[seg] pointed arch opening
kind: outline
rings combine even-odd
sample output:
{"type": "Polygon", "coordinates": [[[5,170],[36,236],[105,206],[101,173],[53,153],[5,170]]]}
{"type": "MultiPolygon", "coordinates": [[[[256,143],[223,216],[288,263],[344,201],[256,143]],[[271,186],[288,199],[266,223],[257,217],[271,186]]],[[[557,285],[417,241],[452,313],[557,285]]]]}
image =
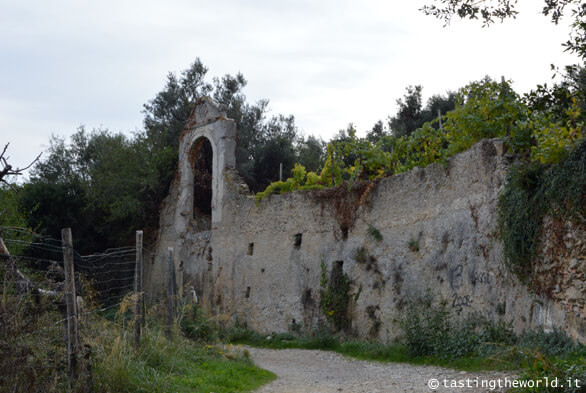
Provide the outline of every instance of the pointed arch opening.
{"type": "Polygon", "coordinates": [[[213,150],[210,142],[206,137],[201,137],[195,142],[191,151],[191,160],[193,168],[194,185],[193,192],[193,219],[198,230],[211,230],[212,201],[213,191],[212,187],[213,171],[212,173],[213,161],[213,150]]]}

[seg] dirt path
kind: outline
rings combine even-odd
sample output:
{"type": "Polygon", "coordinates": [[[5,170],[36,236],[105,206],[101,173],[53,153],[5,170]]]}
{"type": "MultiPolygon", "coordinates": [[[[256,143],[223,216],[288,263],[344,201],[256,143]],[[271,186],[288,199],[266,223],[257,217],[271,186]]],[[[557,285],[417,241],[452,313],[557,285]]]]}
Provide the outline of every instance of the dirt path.
{"type": "Polygon", "coordinates": [[[488,387],[474,387],[475,384],[492,384],[505,383],[505,378],[512,379],[503,373],[470,373],[429,366],[417,366],[402,364],[370,362],[352,359],[333,352],[294,349],[278,350],[248,348],[253,359],[259,367],[269,370],[277,375],[278,379],[260,388],[256,393],[368,393],[439,392],[502,392],[507,390],[497,388],[492,390],[488,387]],[[434,391],[428,385],[432,379],[440,384],[434,391]],[[472,388],[457,386],[471,384],[472,388]]]}

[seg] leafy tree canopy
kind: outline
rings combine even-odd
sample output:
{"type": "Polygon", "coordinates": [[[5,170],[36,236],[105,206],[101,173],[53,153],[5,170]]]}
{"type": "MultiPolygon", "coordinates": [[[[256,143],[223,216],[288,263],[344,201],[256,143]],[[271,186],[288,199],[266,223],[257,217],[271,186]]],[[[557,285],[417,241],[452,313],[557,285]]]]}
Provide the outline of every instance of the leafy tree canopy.
{"type": "MultiPolygon", "coordinates": [[[[456,93],[449,91],[445,95],[434,95],[428,101],[424,108],[422,104],[422,85],[407,86],[404,98],[396,100],[399,108],[396,114],[388,118],[388,125],[393,135],[398,137],[407,136],[418,128],[422,127],[424,123],[430,122],[435,119],[453,109],[454,109],[456,101],[456,93]]],[[[382,123],[373,129],[372,134],[382,134],[380,129],[382,123]]]]}
{"type": "Polygon", "coordinates": [[[185,124],[198,97],[209,96],[227,107],[228,116],[236,121],[238,129],[237,152],[237,169],[253,191],[264,188],[272,181],[278,180],[280,163],[286,173],[292,170],[295,162],[301,162],[316,171],[322,164],[325,150],[323,140],[301,136],[296,126],[294,117],[280,115],[267,117],[268,100],[261,100],[253,104],[248,102],[243,92],[247,82],[242,74],[230,75],[206,80],[207,68],[197,59],[189,68],[178,74],[169,73],[164,88],[144,106],[144,129],[131,137],[103,129],[87,132],[83,126],[67,140],[53,135],[46,157],[34,166],[29,183],[21,191],[21,208],[28,213],[29,225],[47,235],[58,238],[62,227],[71,227],[79,240],[75,248],[82,252],[91,252],[131,241],[135,229],[142,228],[153,234],[158,225],[159,209],[168,191],[177,166],[179,137],[185,128],[185,124]]]}
{"type": "MultiPolygon", "coordinates": [[[[448,24],[455,15],[460,18],[479,19],[486,27],[496,20],[502,21],[508,18],[514,18],[518,13],[516,6],[517,0],[432,0],[433,4],[424,6],[421,10],[426,14],[435,16],[448,24]]],[[[584,62],[586,58],[586,4],[581,0],[543,0],[542,14],[550,18],[552,23],[557,24],[568,10],[573,19],[568,40],[563,45],[567,51],[577,54],[584,62]]]]}
{"type": "MultiPolygon", "coordinates": [[[[529,160],[545,164],[560,162],[584,137],[584,119],[578,102],[574,97],[562,116],[557,116],[557,108],[547,107],[538,110],[526,97],[521,97],[514,91],[510,82],[503,80],[499,82],[486,78],[469,84],[452,95],[455,107],[443,117],[443,124],[440,128],[438,119],[427,122],[407,135],[386,134],[381,121],[363,138],[358,138],[354,127],[351,123],[346,130],[341,130],[328,145],[326,160],[320,174],[305,171],[303,165],[296,166],[291,172],[293,176],[285,181],[271,183],[265,191],[257,194],[257,199],[261,200],[274,193],[334,186],[346,181],[350,184],[357,180],[378,178],[407,171],[417,166],[422,167],[435,163],[444,163],[447,158],[470,147],[483,138],[500,138],[505,140],[513,152],[529,160]]],[[[416,95],[419,89],[410,89],[416,95]]]]}
{"type": "MultiPolygon", "coordinates": [[[[206,81],[207,69],[199,58],[192,65],[178,75],[172,73],[168,74],[166,87],[144,106],[145,120],[145,138],[154,150],[169,148],[177,152],[179,136],[182,132],[196,100],[204,96],[210,96],[217,102],[226,106],[228,117],[236,121],[238,132],[236,156],[238,172],[253,191],[261,190],[272,181],[278,179],[281,162],[285,170],[290,171],[297,160],[312,168],[323,159],[323,149],[304,149],[307,143],[316,147],[314,141],[307,142],[300,134],[296,126],[294,117],[279,115],[267,118],[268,100],[260,100],[255,103],[249,103],[243,91],[248,82],[241,73],[212,78],[211,82],[206,81]]],[[[174,157],[163,164],[171,173],[164,183],[169,183],[176,161],[174,157]]]]}

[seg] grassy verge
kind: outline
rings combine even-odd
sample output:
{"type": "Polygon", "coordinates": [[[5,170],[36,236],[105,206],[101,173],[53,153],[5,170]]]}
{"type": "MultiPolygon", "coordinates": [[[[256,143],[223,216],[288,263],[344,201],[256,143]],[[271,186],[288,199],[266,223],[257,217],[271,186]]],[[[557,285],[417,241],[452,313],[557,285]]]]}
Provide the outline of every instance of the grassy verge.
{"type": "MultiPolygon", "coordinates": [[[[225,393],[250,391],[275,378],[272,373],[255,367],[247,351],[232,345],[225,346],[219,343],[213,345],[194,342],[176,333],[170,341],[158,327],[148,327],[144,330],[140,348],[135,350],[132,344],[132,334],[128,329],[120,328],[108,321],[102,320],[100,329],[94,330],[95,335],[88,340],[94,349],[92,368],[95,390],[102,392],[188,392],[192,393],[203,392],[225,393]]],[[[101,322],[93,322],[96,326],[101,322]]]]}
{"type": "MultiPolygon", "coordinates": [[[[401,343],[384,344],[375,342],[353,341],[341,341],[326,333],[319,333],[314,336],[296,336],[286,333],[273,334],[269,335],[241,329],[226,333],[225,339],[235,344],[241,344],[264,348],[277,349],[297,348],[302,349],[316,349],[333,351],[343,355],[363,360],[370,360],[384,362],[405,363],[419,365],[433,365],[452,368],[465,371],[494,370],[513,370],[518,369],[517,365],[495,355],[491,356],[470,355],[451,359],[439,356],[410,356],[408,347],[401,343]]],[[[503,348],[503,352],[509,352],[509,349],[503,348]]]]}
{"type": "MultiPolygon", "coordinates": [[[[516,392],[586,392],[586,346],[577,344],[560,331],[547,332],[537,331],[515,335],[508,325],[475,319],[460,323],[460,328],[449,323],[448,316],[441,307],[433,306],[425,304],[418,315],[425,315],[425,318],[412,318],[410,313],[402,322],[404,333],[401,341],[389,344],[372,342],[342,341],[328,332],[318,332],[311,336],[288,333],[280,333],[262,334],[238,325],[228,330],[215,329],[204,321],[205,326],[196,324],[183,324],[184,331],[189,335],[205,332],[206,337],[210,335],[235,344],[245,344],[257,347],[276,349],[296,348],[330,350],[351,357],[366,360],[440,366],[466,371],[483,371],[492,370],[513,372],[525,380],[544,380],[544,377],[566,381],[570,379],[580,381],[581,387],[577,387],[554,390],[516,390],[516,392]]],[[[409,307],[422,307],[420,303],[409,307]]]]}
{"type": "Polygon", "coordinates": [[[63,340],[63,329],[62,316],[53,300],[27,294],[18,297],[5,281],[0,293],[0,392],[29,393],[44,392],[86,392],[91,385],[94,392],[112,393],[157,392],[222,393],[251,391],[276,377],[271,373],[255,367],[246,350],[233,345],[224,345],[218,342],[210,343],[197,342],[187,339],[176,329],[172,339],[168,339],[159,325],[160,318],[148,318],[147,326],[143,330],[141,345],[137,350],[133,345],[133,326],[125,311],[132,302],[126,299],[116,313],[85,313],[80,320],[80,329],[83,354],[79,357],[80,375],[76,386],[69,388],[67,350],[63,340]]]}
{"type": "Polygon", "coordinates": [[[187,336],[201,339],[201,333],[206,332],[203,338],[215,337],[228,342],[276,349],[293,348],[330,350],[352,357],[367,360],[441,366],[466,371],[495,370],[514,370],[522,373],[541,370],[552,375],[562,375],[567,371],[586,381],[586,347],[576,343],[560,331],[549,332],[537,331],[516,335],[509,324],[502,322],[494,322],[476,316],[454,323],[443,303],[434,301],[432,297],[427,296],[409,303],[399,323],[404,334],[399,341],[387,344],[372,342],[342,341],[328,331],[317,332],[310,336],[304,336],[297,333],[260,334],[237,324],[229,330],[214,330],[200,314],[193,319],[186,319],[182,327],[187,336]]]}
{"type": "MultiPolygon", "coordinates": [[[[546,333],[542,332],[527,333],[517,337],[512,344],[485,344],[476,351],[460,356],[451,356],[445,353],[436,353],[432,355],[410,355],[410,347],[403,343],[382,344],[373,342],[339,341],[332,336],[324,333],[309,337],[296,336],[286,333],[266,335],[240,328],[226,332],[226,339],[236,343],[245,344],[257,347],[276,349],[296,348],[329,350],[358,359],[412,364],[417,365],[432,365],[473,372],[478,371],[510,371],[520,376],[521,379],[534,381],[546,377],[551,380],[555,378],[565,381],[569,379],[581,381],[581,388],[550,390],[557,392],[586,392],[586,347],[575,343],[559,332],[546,333]]],[[[546,390],[516,390],[516,392],[550,392],[546,390]]]]}

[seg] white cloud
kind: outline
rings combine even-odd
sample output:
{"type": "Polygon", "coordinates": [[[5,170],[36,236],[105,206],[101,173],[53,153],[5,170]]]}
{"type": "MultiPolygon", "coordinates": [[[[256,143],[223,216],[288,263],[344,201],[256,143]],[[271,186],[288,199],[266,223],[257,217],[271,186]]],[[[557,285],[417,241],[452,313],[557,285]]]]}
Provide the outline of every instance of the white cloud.
{"type": "Polygon", "coordinates": [[[521,0],[519,19],[482,29],[479,22],[455,21],[445,29],[441,22],[418,11],[426,0],[354,1],[295,1],[173,0],[167,1],[105,0],[98,2],[82,2],[71,0],[37,1],[3,0],[0,6],[0,50],[3,54],[0,70],[0,142],[12,141],[12,158],[21,166],[34,157],[43,142],[47,145],[51,132],[66,135],[73,133],[81,123],[89,128],[103,126],[116,131],[131,131],[142,126],[142,106],[164,86],[167,72],[184,70],[198,56],[210,69],[209,75],[242,72],[249,81],[246,92],[251,100],[270,98],[272,113],[294,114],[300,127],[307,133],[320,134],[325,140],[352,121],[363,131],[395,111],[395,100],[402,96],[407,85],[422,84],[425,96],[456,89],[487,74],[495,78],[506,77],[514,80],[517,89],[523,92],[551,77],[550,62],[561,66],[574,60],[562,53],[561,42],[567,38],[568,25],[554,26],[540,14],[541,5],[532,0],[521,0]]]}

